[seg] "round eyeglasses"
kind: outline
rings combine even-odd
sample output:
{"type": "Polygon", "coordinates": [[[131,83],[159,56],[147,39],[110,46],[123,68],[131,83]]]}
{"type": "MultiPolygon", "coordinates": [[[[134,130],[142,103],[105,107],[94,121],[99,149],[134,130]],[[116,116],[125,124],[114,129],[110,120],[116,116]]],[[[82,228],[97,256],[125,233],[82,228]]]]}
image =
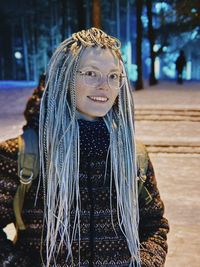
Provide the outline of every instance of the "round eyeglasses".
{"type": "MultiPolygon", "coordinates": [[[[85,84],[90,86],[93,87],[99,86],[103,81],[103,75],[100,71],[96,70],[92,70],[88,69],[89,70],[81,71],[77,71],[79,74],[83,76],[84,82],[85,84]]],[[[114,71],[107,74],[107,82],[110,88],[118,90],[119,89],[124,85],[125,79],[126,76],[119,72],[114,71]]]]}

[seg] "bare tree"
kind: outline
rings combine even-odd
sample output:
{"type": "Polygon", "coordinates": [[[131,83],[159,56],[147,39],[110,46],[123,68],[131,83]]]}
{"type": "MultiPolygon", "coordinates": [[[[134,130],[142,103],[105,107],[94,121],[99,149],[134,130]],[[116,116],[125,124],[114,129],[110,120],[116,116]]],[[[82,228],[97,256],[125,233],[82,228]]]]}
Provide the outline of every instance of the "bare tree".
{"type": "Polygon", "coordinates": [[[117,0],[116,12],[117,22],[117,36],[120,40],[120,3],[119,2],[121,1],[117,0]]]}
{"type": "Polygon", "coordinates": [[[67,2],[69,2],[65,0],[61,0],[61,8],[62,6],[61,13],[61,36],[62,42],[66,37],[66,33],[67,17],[67,2]]]}
{"type": "Polygon", "coordinates": [[[86,0],[86,28],[89,28],[91,25],[91,4],[90,6],[91,2],[90,0],[86,0]]]}
{"type": "Polygon", "coordinates": [[[150,68],[149,83],[150,85],[154,85],[158,83],[158,82],[155,76],[155,59],[156,55],[154,51],[155,37],[153,25],[153,21],[152,4],[152,0],[147,0],[146,3],[147,10],[148,24],[148,35],[150,47],[150,60],[151,58],[150,68]]]}
{"type": "Polygon", "coordinates": [[[97,28],[101,28],[101,1],[99,0],[93,0],[92,5],[92,26],[97,28]]]}
{"type": "MultiPolygon", "coordinates": [[[[15,24],[13,23],[11,23],[11,50],[12,66],[12,75],[13,79],[16,79],[16,62],[14,56],[14,50],[15,44],[14,46],[15,36],[15,24]]],[[[6,68],[5,67],[4,65],[2,69],[6,68]]],[[[1,58],[3,59],[3,57],[1,58]]],[[[1,61],[3,62],[5,61],[1,61]]]]}
{"type": "Polygon", "coordinates": [[[142,63],[142,35],[143,29],[141,15],[142,17],[143,1],[144,0],[136,0],[136,30],[137,34],[136,41],[136,56],[137,74],[137,79],[135,84],[135,88],[136,90],[143,89],[143,82],[142,63]]]}
{"type": "Polygon", "coordinates": [[[25,22],[23,16],[21,19],[22,31],[23,47],[24,60],[25,72],[25,78],[27,81],[30,80],[29,62],[28,55],[28,45],[27,28],[25,26],[25,22]]]}
{"type": "Polygon", "coordinates": [[[127,0],[126,7],[126,41],[129,42],[130,40],[130,0],[127,0]]]}
{"type": "Polygon", "coordinates": [[[86,28],[86,15],[84,3],[84,0],[76,0],[77,9],[78,25],[78,31],[82,30],[86,28]]]}

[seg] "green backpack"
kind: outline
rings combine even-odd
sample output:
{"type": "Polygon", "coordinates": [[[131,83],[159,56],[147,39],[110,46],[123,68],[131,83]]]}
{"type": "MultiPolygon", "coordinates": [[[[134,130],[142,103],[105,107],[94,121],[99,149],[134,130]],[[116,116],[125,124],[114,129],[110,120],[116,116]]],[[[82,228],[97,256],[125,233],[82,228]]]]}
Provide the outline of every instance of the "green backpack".
{"type": "Polygon", "coordinates": [[[29,190],[31,186],[33,180],[37,178],[39,173],[39,153],[38,136],[34,130],[32,129],[26,129],[23,134],[18,137],[19,152],[18,153],[18,174],[20,181],[20,183],[18,187],[15,195],[14,198],[13,206],[16,220],[16,225],[17,229],[24,230],[25,230],[25,226],[21,216],[21,214],[23,207],[25,196],[25,195],[29,190]]]}
{"type": "Polygon", "coordinates": [[[137,160],[136,158],[137,163],[137,167],[138,179],[138,194],[139,198],[142,198],[145,202],[145,204],[149,204],[152,200],[152,197],[148,190],[145,186],[144,184],[147,178],[146,174],[147,172],[148,167],[149,159],[148,153],[145,146],[140,142],[136,140],[136,154],[137,160]]]}
{"type": "MultiPolygon", "coordinates": [[[[21,214],[24,203],[25,195],[29,190],[31,186],[33,180],[37,178],[39,174],[39,151],[38,136],[33,129],[26,129],[23,134],[19,136],[18,143],[19,143],[18,162],[18,175],[20,179],[20,183],[18,187],[15,195],[13,204],[16,221],[16,225],[17,229],[22,230],[26,230],[21,214]]],[[[147,189],[144,185],[146,178],[146,174],[148,166],[148,154],[146,149],[144,145],[136,140],[137,167],[138,177],[138,192],[139,198],[142,198],[146,204],[150,203],[152,199],[151,195],[147,189]]]]}

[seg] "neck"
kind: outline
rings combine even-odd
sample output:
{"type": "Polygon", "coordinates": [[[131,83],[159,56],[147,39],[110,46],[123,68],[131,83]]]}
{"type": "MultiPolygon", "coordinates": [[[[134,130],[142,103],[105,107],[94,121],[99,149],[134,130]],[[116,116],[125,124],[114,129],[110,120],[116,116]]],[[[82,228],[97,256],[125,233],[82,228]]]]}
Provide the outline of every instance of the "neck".
{"type": "Polygon", "coordinates": [[[76,113],[77,120],[78,119],[80,119],[88,121],[97,121],[100,119],[97,117],[92,117],[86,114],[84,114],[77,110],[76,113]]]}

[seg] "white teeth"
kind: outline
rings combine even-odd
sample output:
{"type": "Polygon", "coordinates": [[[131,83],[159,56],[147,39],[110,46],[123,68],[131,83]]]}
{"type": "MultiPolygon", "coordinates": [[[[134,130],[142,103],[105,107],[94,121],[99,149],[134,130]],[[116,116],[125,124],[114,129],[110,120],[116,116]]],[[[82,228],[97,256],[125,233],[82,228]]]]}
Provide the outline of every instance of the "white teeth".
{"type": "Polygon", "coordinates": [[[89,98],[93,100],[103,102],[105,102],[109,99],[106,97],[102,97],[90,96],[89,98]]]}

